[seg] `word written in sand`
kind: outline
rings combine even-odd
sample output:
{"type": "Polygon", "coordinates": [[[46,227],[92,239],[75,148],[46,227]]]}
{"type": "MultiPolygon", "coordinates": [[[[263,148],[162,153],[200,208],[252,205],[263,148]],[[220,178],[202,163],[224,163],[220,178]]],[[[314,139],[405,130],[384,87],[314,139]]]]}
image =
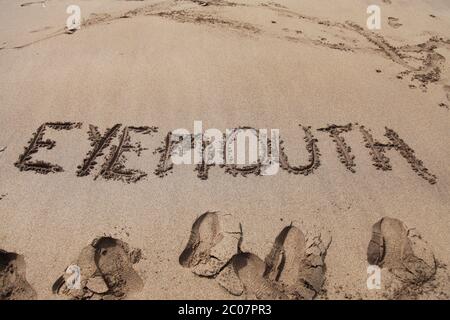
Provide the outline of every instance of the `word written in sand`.
{"type": "MultiPolygon", "coordinates": [[[[108,180],[115,180],[130,183],[139,181],[148,175],[145,171],[127,167],[127,155],[134,152],[138,157],[147,148],[143,148],[138,135],[148,135],[152,136],[158,132],[158,128],[153,126],[125,126],[121,124],[117,124],[102,131],[96,126],[89,124],[87,134],[91,147],[78,167],[76,173],[78,177],[91,176],[108,180]]],[[[388,171],[392,170],[392,166],[387,154],[391,151],[396,151],[405,159],[413,171],[431,184],[436,184],[437,177],[428,170],[421,160],[417,158],[413,149],[392,129],[385,127],[385,141],[381,142],[374,138],[370,130],[362,125],[349,123],[345,125],[339,125],[331,124],[316,131],[327,133],[335,145],[338,158],[348,171],[352,173],[356,172],[355,156],[345,139],[345,135],[357,126],[373,163],[377,170],[388,171]]],[[[60,131],[66,131],[82,128],[82,123],[70,122],[46,122],[40,126],[32,136],[27,145],[15,164],[20,171],[31,171],[41,174],[57,173],[64,171],[61,165],[35,159],[40,148],[50,150],[56,147],[56,141],[44,137],[48,129],[60,131]]],[[[268,140],[266,153],[270,156],[271,150],[278,150],[277,160],[280,168],[290,174],[306,176],[315,172],[320,166],[320,153],[317,141],[310,126],[300,126],[303,133],[303,139],[308,159],[305,164],[293,164],[289,159],[286,147],[282,138],[278,142],[278,148],[272,148],[270,139],[265,136],[268,140]]],[[[173,171],[174,165],[172,157],[179,144],[187,142],[179,139],[174,139],[172,132],[168,132],[158,148],[152,153],[159,156],[159,163],[154,171],[155,175],[162,178],[173,171]]],[[[255,162],[250,164],[240,164],[227,162],[225,158],[218,166],[224,169],[224,172],[233,176],[265,175],[264,169],[265,165],[263,159],[259,159],[255,162]]],[[[217,163],[209,161],[211,155],[208,141],[203,140],[201,144],[201,156],[194,169],[200,179],[207,180],[209,171],[217,163]]],[[[223,141],[230,143],[249,130],[258,134],[259,130],[248,127],[241,127],[231,130],[227,130],[227,135],[223,137],[223,141]]],[[[194,151],[194,135],[190,135],[191,147],[194,151]]],[[[221,154],[227,154],[225,150],[221,154]]]]}

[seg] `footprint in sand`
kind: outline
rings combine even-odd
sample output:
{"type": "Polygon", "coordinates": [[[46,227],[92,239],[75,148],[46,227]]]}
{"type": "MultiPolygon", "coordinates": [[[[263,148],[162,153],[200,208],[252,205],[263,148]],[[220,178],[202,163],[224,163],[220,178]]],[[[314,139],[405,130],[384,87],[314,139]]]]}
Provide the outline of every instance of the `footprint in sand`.
{"type": "Polygon", "coordinates": [[[52,288],[53,293],[67,296],[73,299],[121,299],[125,298],[129,295],[140,291],[143,287],[143,282],[137,273],[133,268],[133,264],[138,263],[141,256],[140,250],[130,250],[129,246],[123,241],[109,237],[102,237],[94,240],[91,245],[83,248],[77,260],[74,264],[80,268],[81,278],[81,289],[69,289],[66,284],[66,280],[71,275],[65,274],[57,279],[52,288]]]}
{"type": "Polygon", "coordinates": [[[220,215],[216,212],[206,212],[196,219],[192,227],[190,236],[186,246],[179,258],[179,262],[183,267],[190,268],[196,275],[208,277],[216,276],[225,266],[229,262],[231,258],[237,251],[241,236],[241,232],[238,225],[233,226],[232,216],[220,215]]]}
{"type": "Polygon", "coordinates": [[[321,291],[325,278],[325,266],[324,259],[331,240],[323,242],[320,235],[306,237],[300,229],[294,226],[287,226],[278,235],[271,251],[264,261],[252,253],[239,253],[233,257],[229,273],[235,273],[231,283],[224,280],[218,282],[231,293],[238,292],[240,287],[235,286],[235,278],[239,279],[248,298],[267,299],[286,299],[299,300],[304,299],[311,300],[321,291]]]}
{"type": "Polygon", "coordinates": [[[220,284],[231,293],[236,294],[238,292],[246,293],[248,298],[254,298],[265,300],[288,299],[287,295],[271,281],[265,276],[266,268],[266,264],[257,255],[250,253],[239,253],[233,257],[232,262],[230,266],[231,270],[226,273],[228,277],[234,273],[233,278],[233,287],[230,287],[227,279],[219,280],[220,284]]]}
{"type": "Polygon", "coordinates": [[[437,266],[434,255],[430,247],[414,229],[408,229],[404,223],[397,219],[384,217],[372,226],[372,237],[369,243],[367,253],[367,259],[370,265],[377,265],[388,270],[393,275],[402,282],[406,284],[421,284],[426,282],[432,278],[436,273],[437,266]]]}
{"type": "Polygon", "coordinates": [[[37,33],[48,30],[54,28],[50,26],[46,26],[41,28],[40,28],[29,31],[31,33],[37,33]]]}
{"type": "Polygon", "coordinates": [[[283,229],[276,239],[272,250],[264,261],[254,254],[249,252],[242,252],[240,248],[242,240],[242,230],[224,229],[217,213],[207,212],[198,218],[193,224],[190,237],[186,246],[179,259],[181,265],[191,269],[196,275],[215,278],[222,287],[232,294],[238,296],[245,294],[247,298],[268,299],[313,299],[321,290],[325,277],[325,266],[324,259],[330,242],[324,243],[319,235],[306,238],[298,227],[290,226],[283,229]]]}
{"type": "Polygon", "coordinates": [[[324,261],[326,253],[331,242],[330,238],[325,244],[320,235],[312,236],[307,239],[301,230],[294,226],[288,226],[282,230],[275,240],[274,246],[266,259],[267,268],[266,273],[270,279],[281,283],[290,298],[299,299],[312,299],[321,291],[325,278],[325,265],[324,261]]]}
{"type": "Polygon", "coordinates": [[[26,279],[26,267],[24,258],[20,255],[0,250],[0,300],[27,300],[36,298],[36,293],[26,279]]]}

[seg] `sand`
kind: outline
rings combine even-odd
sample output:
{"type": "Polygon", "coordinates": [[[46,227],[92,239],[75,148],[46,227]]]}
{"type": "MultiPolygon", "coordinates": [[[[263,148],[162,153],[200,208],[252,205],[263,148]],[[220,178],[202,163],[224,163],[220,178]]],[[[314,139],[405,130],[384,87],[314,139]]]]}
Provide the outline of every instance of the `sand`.
{"type": "Polygon", "coordinates": [[[0,298],[13,299],[278,299],[449,299],[450,163],[449,137],[450,129],[450,6],[447,0],[335,1],[294,0],[260,1],[154,1],[78,0],[84,25],[74,33],[65,32],[66,8],[75,2],[50,0],[23,5],[26,1],[0,1],[0,181],[0,298]],[[166,134],[180,127],[192,131],[195,120],[203,121],[203,127],[224,130],[244,126],[280,130],[285,154],[279,174],[262,177],[256,169],[210,167],[207,175],[193,165],[173,166],[163,160],[166,134]],[[369,3],[381,6],[382,28],[374,32],[365,28],[369,3]],[[82,289],[68,290],[66,268],[73,264],[81,265],[82,289]],[[381,288],[368,290],[368,262],[381,266],[381,288]]]}

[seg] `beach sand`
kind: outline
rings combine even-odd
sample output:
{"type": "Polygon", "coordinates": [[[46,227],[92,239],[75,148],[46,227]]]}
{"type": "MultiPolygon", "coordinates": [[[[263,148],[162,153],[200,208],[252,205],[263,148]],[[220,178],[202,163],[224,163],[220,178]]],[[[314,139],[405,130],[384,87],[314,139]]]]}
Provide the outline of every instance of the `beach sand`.
{"type": "Polygon", "coordinates": [[[125,1],[107,0],[49,1],[32,3],[1,0],[0,5],[0,195],[0,298],[27,299],[111,298],[138,299],[252,299],[256,298],[351,299],[449,299],[450,163],[450,4],[446,0],[302,1],[125,1]],[[207,179],[200,179],[194,165],[174,166],[173,170],[154,171],[161,167],[161,148],[168,132],[182,127],[194,131],[194,121],[202,121],[204,130],[214,127],[222,131],[243,126],[280,130],[289,164],[275,175],[243,174],[217,166],[210,167],[207,179]],[[69,34],[65,28],[68,5],[79,4],[83,21],[81,29],[69,34]],[[63,275],[68,265],[81,266],[82,290],[67,290],[63,275]],[[382,29],[372,32],[366,28],[367,6],[374,3],[381,7],[382,29]],[[381,289],[368,290],[368,263],[381,265],[381,289]],[[106,165],[119,147],[119,164],[136,170],[127,176],[106,165]],[[108,131],[112,135],[94,161],[83,165],[108,131]],[[312,160],[309,170],[291,167],[306,165],[312,160]],[[305,131],[313,136],[305,142],[305,131]],[[59,165],[51,167],[36,161],[59,165]]]}

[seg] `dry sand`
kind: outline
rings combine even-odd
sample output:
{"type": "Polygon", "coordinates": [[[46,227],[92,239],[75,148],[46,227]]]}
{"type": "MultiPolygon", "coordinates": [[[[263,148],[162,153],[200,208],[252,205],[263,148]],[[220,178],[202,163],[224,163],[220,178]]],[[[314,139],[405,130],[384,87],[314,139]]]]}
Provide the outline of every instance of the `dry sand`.
{"type": "Polygon", "coordinates": [[[450,6],[447,0],[321,1],[312,0],[242,1],[138,1],[92,0],[35,2],[0,0],[0,180],[0,298],[26,299],[107,298],[180,299],[312,298],[321,299],[449,299],[450,292],[448,276],[450,216],[450,68],[450,6]],[[172,173],[162,178],[154,174],[161,156],[156,150],[168,132],[177,128],[193,129],[194,120],[202,120],[204,128],[235,128],[241,126],[280,129],[289,163],[276,176],[230,175],[223,168],[211,166],[207,180],[198,179],[194,166],[175,166],[172,173]],[[79,4],[84,22],[80,30],[69,35],[64,29],[68,4],[79,4]],[[66,290],[63,271],[74,262],[82,268],[82,290],[66,290]],[[117,167],[102,165],[119,147],[142,153],[126,152],[126,167],[137,169],[128,176],[117,167]],[[381,5],[382,29],[373,33],[366,29],[367,5],[381,5]],[[368,262],[382,265],[382,290],[367,290],[368,262]],[[117,130],[91,170],[88,151],[101,144],[107,128],[117,130]],[[311,135],[307,149],[301,124],[311,135]],[[309,168],[292,168],[311,161],[309,168]],[[59,165],[50,167],[35,160],[59,165]],[[318,132],[329,124],[338,125],[318,132]]]}

